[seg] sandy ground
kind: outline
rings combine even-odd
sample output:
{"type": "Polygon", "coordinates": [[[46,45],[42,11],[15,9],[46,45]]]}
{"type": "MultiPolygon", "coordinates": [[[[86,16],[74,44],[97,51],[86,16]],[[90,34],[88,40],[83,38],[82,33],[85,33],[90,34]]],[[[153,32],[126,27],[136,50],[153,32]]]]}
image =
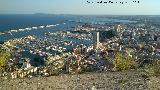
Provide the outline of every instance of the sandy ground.
{"type": "Polygon", "coordinates": [[[5,80],[1,80],[0,85],[0,90],[160,90],[160,77],[151,77],[148,79],[147,80],[143,78],[140,71],[125,71],[121,72],[111,72],[97,73],[99,72],[93,73],[89,73],[74,75],[68,75],[64,74],[59,76],[41,77],[26,78],[20,79],[5,80]]]}

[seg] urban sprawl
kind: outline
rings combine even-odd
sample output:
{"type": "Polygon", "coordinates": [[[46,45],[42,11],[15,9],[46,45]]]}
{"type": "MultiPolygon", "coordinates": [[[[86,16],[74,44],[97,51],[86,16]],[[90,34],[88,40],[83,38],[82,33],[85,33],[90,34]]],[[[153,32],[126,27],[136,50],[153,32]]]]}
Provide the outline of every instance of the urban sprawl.
{"type": "MultiPolygon", "coordinates": [[[[65,31],[65,30],[52,33],[50,32],[44,33],[44,37],[30,36],[9,40],[1,44],[1,49],[7,52],[10,52],[10,56],[6,63],[5,69],[1,70],[4,72],[0,75],[9,78],[18,78],[40,76],[49,76],[63,74],[74,74],[88,72],[97,72],[114,71],[126,68],[117,68],[119,67],[116,60],[120,58],[126,58],[133,59],[137,66],[130,66],[131,69],[135,69],[135,67],[143,67],[147,64],[150,64],[159,60],[160,60],[160,28],[156,23],[152,23],[149,19],[141,19],[137,19],[137,22],[125,23],[111,23],[113,24],[105,23],[101,23],[79,22],[84,24],[83,25],[74,27],[72,30],[65,31]]],[[[45,26],[41,26],[42,29],[45,26]]],[[[38,27],[34,27],[35,29],[38,27]]],[[[30,30],[29,28],[26,30],[30,30]]]]}

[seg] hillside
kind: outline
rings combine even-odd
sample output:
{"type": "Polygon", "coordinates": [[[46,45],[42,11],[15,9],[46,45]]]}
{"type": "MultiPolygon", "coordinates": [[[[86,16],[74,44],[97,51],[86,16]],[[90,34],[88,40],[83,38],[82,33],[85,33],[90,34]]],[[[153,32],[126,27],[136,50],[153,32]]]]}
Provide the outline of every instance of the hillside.
{"type": "Polygon", "coordinates": [[[0,90],[145,90],[159,90],[160,88],[160,77],[152,77],[145,79],[146,78],[142,76],[142,74],[141,70],[136,71],[134,70],[130,70],[132,71],[113,72],[109,72],[99,73],[97,72],[93,73],[89,73],[74,75],[68,75],[64,74],[59,76],[41,77],[37,77],[20,79],[5,80],[1,80],[0,85],[0,90]]]}

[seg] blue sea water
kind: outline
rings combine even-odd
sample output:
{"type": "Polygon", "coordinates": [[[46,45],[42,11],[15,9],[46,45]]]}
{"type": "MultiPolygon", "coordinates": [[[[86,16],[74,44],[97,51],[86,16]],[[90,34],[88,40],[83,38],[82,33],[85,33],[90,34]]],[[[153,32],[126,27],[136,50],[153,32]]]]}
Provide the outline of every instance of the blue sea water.
{"type": "MultiPolygon", "coordinates": [[[[107,18],[99,18],[92,16],[84,16],[66,15],[43,15],[35,14],[31,15],[0,15],[0,32],[7,32],[12,30],[16,30],[28,28],[35,27],[51,25],[53,25],[60,24],[54,27],[52,27],[46,28],[48,27],[35,29],[28,31],[13,32],[2,35],[0,35],[0,42],[6,41],[11,39],[23,37],[30,35],[34,35],[38,37],[42,37],[48,32],[54,32],[64,30],[71,30],[75,28],[71,28],[79,25],[83,25],[85,22],[94,23],[109,23],[120,22],[124,23],[124,22],[128,23],[129,22],[133,22],[128,20],[123,20],[107,18]]],[[[23,48],[25,51],[22,52],[22,57],[26,57],[31,59],[32,61],[34,57],[37,57],[37,55],[38,54],[34,55],[30,53],[28,48],[23,48]]],[[[76,40],[78,39],[74,39],[64,38],[66,39],[78,43],[76,44],[82,43],[82,41],[76,40]]],[[[91,44],[93,42],[91,41],[86,40],[85,42],[84,40],[83,43],[87,44],[91,44]]],[[[68,50],[73,50],[71,49],[75,46],[71,47],[64,47],[68,50]]],[[[46,51],[48,52],[55,53],[54,51],[46,51]]],[[[53,38],[56,38],[52,36],[50,36],[53,38]]],[[[40,57],[40,58],[44,58],[42,57],[40,57]]],[[[38,56],[39,58],[39,54],[38,56]]]]}
{"type": "Polygon", "coordinates": [[[54,15],[53,16],[49,15],[0,15],[0,31],[4,31],[12,29],[26,28],[27,27],[38,26],[52,24],[63,23],[65,21],[66,17],[62,16],[54,15]]]}
{"type": "Polygon", "coordinates": [[[33,27],[38,27],[43,25],[44,26],[49,25],[53,24],[51,25],[59,24],[59,26],[48,28],[38,29],[30,31],[18,32],[12,32],[12,34],[10,34],[0,35],[0,42],[10,40],[8,39],[18,38],[30,35],[44,35],[44,33],[49,32],[53,32],[61,30],[70,30],[74,28],[70,28],[79,25],[83,24],[78,22],[80,21],[85,22],[104,22],[102,23],[111,22],[132,22],[128,20],[111,19],[107,18],[98,18],[90,16],[84,16],[66,15],[49,15],[45,14],[43,15],[39,14],[27,15],[23,14],[25,15],[0,15],[0,32],[6,32],[10,30],[15,30],[28,28],[33,27]],[[72,22],[73,21],[75,22],[72,22]]]}
{"type": "Polygon", "coordinates": [[[4,41],[14,38],[18,38],[23,36],[32,35],[41,35],[47,32],[53,32],[59,30],[68,30],[77,25],[79,24],[74,22],[69,22],[66,20],[72,20],[76,19],[74,17],[70,17],[61,15],[38,15],[34,14],[36,15],[0,15],[0,32],[6,32],[10,30],[15,30],[28,28],[33,27],[37,27],[41,26],[52,25],[59,24],[59,26],[48,28],[38,29],[27,32],[28,31],[20,32],[13,32],[11,36],[11,34],[0,35],[0,41],[4,41]],[[67,24],[62,24],[65,23],[67,24]]]}

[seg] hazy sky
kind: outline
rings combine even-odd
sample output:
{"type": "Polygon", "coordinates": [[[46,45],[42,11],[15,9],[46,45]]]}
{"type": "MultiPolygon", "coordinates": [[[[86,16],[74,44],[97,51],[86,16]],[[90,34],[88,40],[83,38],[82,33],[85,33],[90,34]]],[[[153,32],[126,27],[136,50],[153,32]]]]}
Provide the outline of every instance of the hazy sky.
{"type": "MultiPolygon", "coordinates": [[[[134,0],[110,0],[119,2],[122,1],[126,1],[129,3],[125,4],[103,4],[98,4],[96,3],[92,4],[88,4],[86,0],[0,0],[0,14],[24,14],[39,13],[43,13],[62,14],[94,14],[113,15],[160,15],[160,0],[139,0],[140,2],[140,4],[135,3],[131,2],[134,0]]],[[[87,0],[89,1],[102,1],[100,0],[87,0]]],[[[101,0],[104,1],[110,1],[108,0],[101,0]]]]}

